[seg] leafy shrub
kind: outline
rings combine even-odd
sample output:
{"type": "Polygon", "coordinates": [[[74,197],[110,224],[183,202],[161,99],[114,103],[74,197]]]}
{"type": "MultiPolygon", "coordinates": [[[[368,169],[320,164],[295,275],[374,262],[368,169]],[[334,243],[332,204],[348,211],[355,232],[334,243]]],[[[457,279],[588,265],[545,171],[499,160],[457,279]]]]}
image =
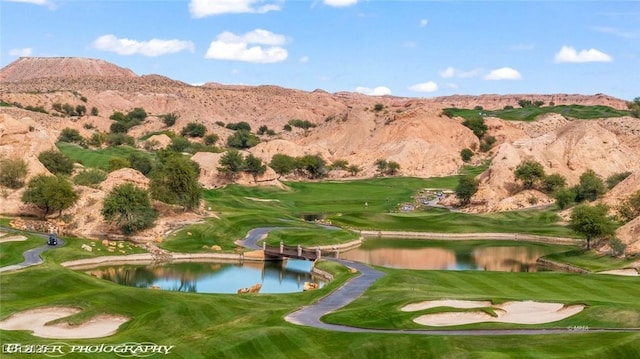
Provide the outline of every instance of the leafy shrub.
{"type": "Polygon", "coordinates": [[[84,170],[75,175],[73,180],[75,184],[79,185],[90,186],[94,186],[102,182],[107,179],[107,175],[104,171],[97,169],[87,169],[89,170],[84,170]]]}
{"type": "Polygon", "coordinates": [[[61,132],[58,138],[58,141],[62,142],[73,143],[79,143],[83,142],[84,138],[79,134],[78,130],[70,128],[64,128],[61,132]]]}
{"type": "Polygon", "coordinates": [[[473,156],[473,152],[471,149],[467,148],[461,150],[461,157],[464,163],[465,162],[469,162],[473,156]]]}
{"type": "Polygon", "coordinates": [[[70,175],[73,171],[74,164],[72,160],[60,152],[52,150],[42,152],[38,155],[38,159],[51,173],[55,174],[59,174],[70,175]]]}
{"type": "Polygon", "coordinates": [[[206,132],[206,127],[202,124],[191,122],[190,122],[182,129],[181,134],[182,136],[193,137],[203,137],[206,132]]]}
{"type": "Polygon", "coordinates": [[[24,181],[28,172],[28,166],[26,162],[22,159],[0,159],[0,185],[9,188],[13,189],[17,189],[23,187],[25,182],[24,181]]]}

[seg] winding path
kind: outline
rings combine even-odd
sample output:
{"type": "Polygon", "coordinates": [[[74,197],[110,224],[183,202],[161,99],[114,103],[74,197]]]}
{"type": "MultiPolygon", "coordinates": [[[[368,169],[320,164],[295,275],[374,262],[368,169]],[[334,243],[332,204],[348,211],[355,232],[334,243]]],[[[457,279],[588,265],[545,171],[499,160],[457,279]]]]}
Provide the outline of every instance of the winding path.
{"type": "MultiPolygon", "coordinates": [[[[581,333],[622,332],[640,332],[640,328],[590,328],[586,331],[574,330],[563,328],[535,329],[474,329],[462,330],[374,329],[324,323],[320,318],[351,303],[359,297],[377,280],[386,274],[361,263],[335,258],[325,258],[327,259],[355,269],[360,273],[357,277],[350,279],[340,287],[311,305],[303,307],[285,317],[286,321],[295,324],[333,331],[359,333],[404,334],[463,336],[512,335],[576,334],[581,333]]],[[[64,241],[58,238],[58,245],[54,246],[44,245],[24,252],[25,260],[21,263],[0,268],[0,272],[15,270],[42,263],[41,252],[64,245],[64,241]]],[[[261,249],[256,243],[273,230],[293,227],[262,227],[250,230],[244,239],[237,241],[236,243],[250,249],[261,249]]],[[[46,239],[47,235],[33,233],[46,239]]]]}
{"type": "MultiPolygon", "coordinates": [[[[58,245],[51,245],[45,244],[45,245],[28,250],[23,253],[24,261],[18,264],[0,267],[0,272],[2,272],[20,269],[39,264],[44,263],[41,257],[41,253],[47,250],[63,246],[65,245],[65,241],[58,237],[58,245]]],[[[30,234],[36,235],[45,239],[49,237],[47,234],[36,233],[31,231],[30,234]]]]}
{"type": "MultiPolygon", "coordinates": [[[[406,334],[463,336],[510,335],[532,335],[593,333],[606,332],[640,332],[640,328],[590,328],[586,331],[572,330],[568,328],[528,329],[476,329],[458,330],[380,329],[361,328],[344,325],[331,324],[322,322],[320,318],[349,304],[359,297],[377,280],[386,274],[362,263],[334,258],[324,258],[355,269],[361,274],[351,279],[340,287],[314,303],[289,314],[285,317],[286,321],[295,324],[333,331],[361,333],[406,334]]],[[[250,230],[244,239],[236,243],[252,249],[259,249],[257,242],[266,236],[269,231],[283,227],[263,227],[250,230]]]]}

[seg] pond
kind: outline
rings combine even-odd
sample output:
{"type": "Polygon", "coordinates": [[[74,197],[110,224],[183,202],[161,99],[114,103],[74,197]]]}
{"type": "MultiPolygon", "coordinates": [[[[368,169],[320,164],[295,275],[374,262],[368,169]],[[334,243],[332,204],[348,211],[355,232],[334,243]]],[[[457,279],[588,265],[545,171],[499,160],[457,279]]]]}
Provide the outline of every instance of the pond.
{"type": "Polygon", "coordinates": [[[396,239],[373,239],[364,241],[361,247],[345,252],[338,253],[340,258],[369,264],[401,269],[426,270],[470,270],[516,272],[533,272],[545,270],[536,264],[538,258],[548,254],[570,250],[573,247],[511,241],[455,241],[396,239]]]}
{"type": "Polygon", "coordinates": [[[172,291],[202,293],[237,293],[239,289],[248,288],[256,284],[261,284],[260,293],[281,293],[302,292],[305,282],[317,283],[321,288],[326,282],[310,274],[312,261],[290,259],[283,262],[278,261],[237,263],[191,262],[139,265],[118,265],[101,267],[83,271],[98,278],[109,280],[119,284],[142,288],[152,288],[172,291]]]}

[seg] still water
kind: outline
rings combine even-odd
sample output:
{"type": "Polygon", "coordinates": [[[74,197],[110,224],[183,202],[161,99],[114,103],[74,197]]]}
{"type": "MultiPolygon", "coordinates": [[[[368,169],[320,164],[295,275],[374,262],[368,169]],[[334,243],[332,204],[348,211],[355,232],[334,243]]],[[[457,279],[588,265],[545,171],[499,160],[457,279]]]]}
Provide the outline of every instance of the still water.
{"type": "Polygon", "coordinates": [[[539,257],[552,253],[566,251],[568,247],[540,244],[506,241],[447,241],[425,240],[397,239],[391,240],[375,239],[365,241],[361,247],[339,254],[339,258],[392,268],[420,270],[473,270],[515,272],[533,272],[543,270],[535,264],[539,257]]]}
{"type": "Polygon", "coordinates": [[[300,260],[290,259],[285,262],[277,262],[213,263],[192,262],[146,265],[127,265],[109,266],[86,270],[88,274],[124,285],[142,288],[155,288],[172,291],[200,293],[236,293],[239,289],[251,287],[256,284],[261,284],[260,293],[287,293],[303,291],[304,282],[318,283],[321,288],[326,282],[310,274],[311,262],[300,260]]]}

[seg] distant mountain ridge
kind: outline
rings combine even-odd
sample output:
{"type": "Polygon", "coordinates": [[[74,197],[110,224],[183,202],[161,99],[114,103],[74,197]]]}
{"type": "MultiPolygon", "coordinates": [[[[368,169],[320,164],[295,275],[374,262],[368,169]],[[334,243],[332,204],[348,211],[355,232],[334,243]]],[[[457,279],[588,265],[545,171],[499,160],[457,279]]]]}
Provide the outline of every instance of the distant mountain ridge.
{"type": "Polygon", "coordinates": [[[71,57],[20,57],[20,58],[6,66],[0,70],[0,82],[18,82],[40,78],[50,78],[69,77],[73,78],[98,76],[99,77],[122,77],[129,78],[138,76],[134,72],[129,69],[123,68],[103,60],[98,59],[71,57]]]}

